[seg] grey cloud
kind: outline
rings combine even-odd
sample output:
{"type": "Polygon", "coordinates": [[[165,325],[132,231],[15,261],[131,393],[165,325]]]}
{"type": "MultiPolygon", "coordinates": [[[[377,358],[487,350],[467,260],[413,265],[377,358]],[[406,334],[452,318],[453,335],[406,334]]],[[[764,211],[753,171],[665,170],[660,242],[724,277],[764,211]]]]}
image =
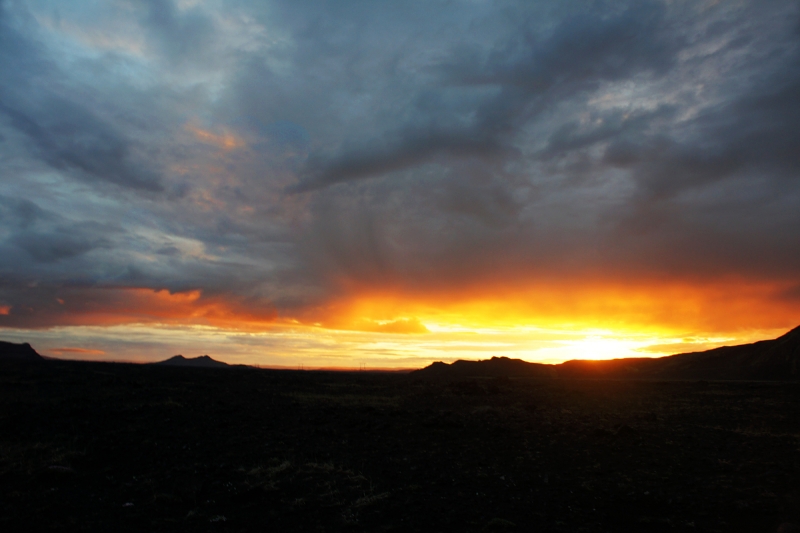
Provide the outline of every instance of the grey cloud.
{"type": "Polygon", "coordinates": [[[337,280],[434,288],[490,279],[503,270],[509,279],[585,273],[625,280],[644,275],[709,279],[722,273],[787,276],[800,265],[800,256],[789,242],[798,218],[794,204],[798,188],[785,179],[797,175],[795,109],[795,37],[775,27],[765,43],[762,30],[774,20],[775,12],[762,17],[757,6],[730,12],[709,11],[708,17],[727,17],[724,24],[706,21],[704,12],[666,8],[654,3],[608,15],[599,13],[560,21],[544,39],[518,31],[519,25],[486,47],[458,52],[431,68],[439,85],[431,86],[429,77],[415,91],[426,98],[410,98],[404,112],[380,127],[364,127],[363,135],[346,130],[346,140],[327,152],[313,152],[293,191],[314,191],[332,184],[390,173],[403,180],[373,180],[339,191],[326,190],[310,205],[314,219],[306,245],[311,263],[337,280]],[[653,87],[647,105],[623,102],[604,108],[587,104],[592,97],[638,85],[653,87]],[[532,126],[545,133],[540,150],[521,146],[520,136],[532,126]],[[485,164],[489,182],[456,170],[462,157],[466,165],[485,164]],[[686,93],[686,89],[702,81],[714,91],[704,99],[686,93]],[[712,53],[695,52],[734,31],[735,37],[712,53]],[[725,69],[732,60],[743,64],[710,78],[704,74],[725,69]],[[465,139],[475,144],[461,154],[446,143],[467,146],[465,139]],[[591,115],[588,125],[575,120],[580,113],[591,115]],[[471,92],[471,99],[452,91],[455,86],[471,92]]]}
{"type": "Polygon", "coordinates": [[[74,228],[60,228],[52,233],[40,233],[24,232],[16,234],[11,242],[29,253],[35,260],[49,263],[81,255],[95,248],[104,242],[74,234],[74,228]]]}
{"type": "Polygon", "coordinates": [[[435,190],[439,208],[444,211],[468,217],[490,227],[499,229],[518,222],[522,204],[513,197],[513,180],[502,174],[496,175],[491,166],[474,161],[457,165],[447,177],[442,179],[441,186],[435,190]]]}
{"type": "Polygon", "coordinates": [[[626,111],[614,110],[596,117],[595,124],[583,125],[575,121],[571,121],[554,130],[547,140],[547,146],[537,156],[545,160],[588,148],[599,143],[610,142],[614,144],[606,149],[606,159],[608,163],[622,166],[626,164],[628,158],[633,157],[635,143],[641,139],[643,133],[650,133],[657,124],[665,125],[665,121],[673,118],[677,111],[674,105],[662,105],[654,110],[640,110],[626,111]]]}
{"type": "Polygon", "coordinates": [[[130,156],[130,143],[115,130],[95,117],[91,113],[79,106],[63,100],[50,100],[37,109],[30,109],[36,116],[0,103],[0,112],[7,116],[12,126],[32,141],[35,155],[54,168],[65,170],[75,170],[89,179],[108,182],[130,188],[151,191],[163,190],[157,175],[137,166],[130,156]]]}
{"type": "Polygon", "coordinates": [[[675,61],[675,55],[681,44],[681,37],[666,25],[664,4],[657,2],[644,2],[629,6],[620,13],[595,13],[569,17],[559,23],[544,40],[524,26],[515,28],[516,35],[495,47],[487,54],[469,55],[444,66],[448,77],[461,83],[478,84],[496,84],[519,87],[529,93],[542,94],[555,87],[570,92],[595,85],[601,81],[619,79],[642,71],[667,72],[675,61]]]}
{"type": "Polygon", "coordinates": [[[342,182],[350,181],[408,168],[430,160],[436,156],[453,157],[491,157],[505,152],[512,153],[511,147],[503,147],[498,141],[467,131],[455,131],[410,129],[395,135],[396,140],[391,140],[382,145],[367,145],[357,150],[331,157],[317,155],[310,157],[303,172],[303,177],[298,184],[289,188],[288,192],[307,192],[342,182]]]}
{"type": "Polygon", "coordinates": [[[159,44],[171,63],[181,63],[188,60],[196,60],[214,51],[215,30],[213,22],[197,8],[192,8],[183,13],[179,12],[172,0],[139,0],[144,8],[143,24],[159,44]]]}
{"type": "MultiPolygon", "coordinates": [[[[550,2],[459,3],[405,2],[388,6],[359,2],[224,2],[184,7],[156,0],[133,2],[132,33],[147,36],[138,55],[97,46],[86,52],[78,40],[95,36],[90,25],[76,37],[19,15],[25,9],[0,8],[0,195],[0,286],[15,307],[42,305],[60,317],[56,296],[65,288],[79,288],[87,301],[92,291],[110,287],[195,290],[262,305],[272,302],[294,317],[365,286],[421,294],[489,283],[574,278],[590,273],[593,280],[712,279],[724,275],[790,279],[800,270],[797,236],[800,194],[800,125],[797,15],[786,2],[550,2]],[[232,134],[242,143],[229,151],[214,141],[232,134]],[[186,124],[199,124],[207,138],[196,137],[186,124]],[[66,41],[84,55],[58,49],[66,41]]],[[[80,4],[90,22],[96,4],[80,4]]]]}
{"type": "MultiPolygon", "coordinates": [[[[796,149],[800,139],[800,104],[796,96],[800,91],[800,52],[796,49],[794,57],[783,66],[785,71],[769,78],[765,82],[754,88],[753,93],[733,104],[728,112],[737,118],[732,130],[740,134],[731,141],[734,150],[743,150],[747,158],[761,166],[778,170],[795,177],[800,164],[800,152],[796,149]]],[[[798,47],[800,42],[795,42],[793,46],[798,47]]]]}
{"type": "Polygon", "coordinates": [[[177,247],[173,246],[166,246],[159,249],[155,253],[168,256],[179,256],[181,253],[177,247]]]}
{"type": "Polygon", "coordinates": [[[0,196],[0,220],[6,229],[5,234],[0,233],[0,244],[5,250],[5,260],[0,263],[0,268],[7,269],[12,271],[23,266],[25,262],[13,248],[23,250],[36,263],[51,263],[79,256],[97,248],[111,246],[108,237],[120,231],[112,226],[89,222],[71,222],[54,213],[48,212],[29,200],[0,196]]]}
{"type": "Polygon", "coordinates": [[[42,46],[34,42],[6,21],[5,6],[0,7],[5,16],[0,19],[0,69],[4,74],[0,81],[0,127],[3,123],[27,140],[24,147],[33,158],[56,169],[71,172],[82,179],[115,184],[123,187],[153,192],[161,191],[163,187],[157,174],[149,168],[145,159],[133,157],[134,144],[125,133],[94,112],[90,94],[77,90],[72,93],[65,89],[70,86],[62,67],[46,54],[42,46]]]}
{"type": "Polygon", "coordinates": [[[26,199],[22,199],[0,196],[0,220],[6,228],[15,227],[24,229],[29,227],[38,220],[43,218],[47,218],[47,213],[32,201],[26,199]]]}
{"type": "Polygon", "coordinates": [[[298,184],[290,191],[303,192],[320,188],[336,183],[378,175],[415,166],[438,156],[445,158],[511,156],[519,152],[514,146],[515,136],[524,125],[543,111],[582,92],[596,88],[600,83],[644,73],[663,75],[673,64],[681,42],[680,36],[666,33],[662,4],[646,3],[607,18],[584,16],[571,18],[558,26],[547,39],[540,40],[532,36],[525,27],[514,28],[515,34],[505,42],[499,43],[482,58],[461,50],[455,50],[453,58],[437,66],[440,86],[423,91],[403,114],[405,123],[399,130],[386,129],[378,143],[370,140],[354,140],[332,155],[312,154],[298,184]],[[470,98],[455,96],[458,87],[476,93],[470,98]]]}
{"type": "Polygon", "coordinates": [[[317,270],[316,275],[328,280],[340,278],[368,283],[390,285],[392,276],[394,249],[392,242],[385,238],[386,220],[378,215],[374,208],[365,202],[354,199],[338,197],[315,198],[316,220],[307,235],[304,250],[312,264],[317,270]]]}
{"type": "Polygon", "coordinates": [[[796,179],[800,165],[800,155],[796,148],[800,139],[800,105],[795,96],[800,90],[800,53],[782,65],[785,72],[770,76],[743,95],[703,113],[692,122],[695,132],[684,138],[667,136],[660,134],[636,138],[620,136],[612,137],[605,151],[604,163],[634,171],[642,188],[642,193],[652,197],[672,196],[687,189],[703,187],[718,180],[740,178],[746,174],[759,174],[773,178],[796,179]]]}

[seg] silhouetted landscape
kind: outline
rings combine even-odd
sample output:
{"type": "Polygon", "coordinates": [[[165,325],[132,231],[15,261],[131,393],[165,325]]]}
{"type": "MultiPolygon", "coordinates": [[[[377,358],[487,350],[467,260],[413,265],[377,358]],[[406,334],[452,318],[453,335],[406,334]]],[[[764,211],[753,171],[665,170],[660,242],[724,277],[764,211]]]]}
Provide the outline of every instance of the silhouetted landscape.
{"type": "Polygon", "coordinates": [[[228,364],[214,359],[207,355],[205,355],[193,358],[186,358],[181,355],[176,355],[171,358],[153,364],[165,366],[197,367],[202,368],[216,368],[229,366],[228,364]]]}
{"type": "Polygon", "coordinates": [[[798,329],[776,340],[652,360],[577,361],[551,366],[500,358],[479,362],[440,363],[411,374],[272,370],[227,365],[209,358],[174,358],[152,365],[44,360],[29,346],[3,343],[0,364],[0,527],[5,531],[51,530],[118,531],[566,531],[722,531],[763,532],[788,531],[800,521],[799,445],[800,387],[775,369],[796,367],[798,329]],[[714,376],[745,376],[748,368],[761,380],[721,380],[714,376]]]}
{"type": "Polygon", "coordinates": [[[557,378],[662,379],[764,380],[799,380],[798,363],[800,356],[800,326],[778,338],[744,345],[722,347],[702,352],[687,353],[657,358],[633,358],[606,360],[575,360],[556,365],[529,363],[521,360],[498,357],[481,361],[457,361],[449,365],[439,362],[417,371],[417,375],[428,377],[524,377],[557,378]]]}
{"type": "Polygon", "coordinates": [[[1,341],[0,342],[0,360],[5,360],[26,361],[30,362],[37,361],[44,361],[44,359],[33,349],[29,343],[19,344],[1,341]]]}

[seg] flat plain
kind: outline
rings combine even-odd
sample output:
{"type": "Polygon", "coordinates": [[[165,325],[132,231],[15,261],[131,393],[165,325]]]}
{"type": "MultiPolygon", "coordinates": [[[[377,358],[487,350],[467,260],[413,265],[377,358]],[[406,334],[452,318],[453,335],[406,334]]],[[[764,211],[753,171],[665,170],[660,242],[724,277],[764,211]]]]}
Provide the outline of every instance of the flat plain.
{"type": "Polygon", "coordinates": [[[424,379],[412,374],[280,371],[237,367],[214,369],[176,368],[145,365],[51,361],[36,363],[0,362],[0,530],[107,531],[264,531],[721,531],[774,532],[800,522],[800,385],[795,382],[583,380],[518,378],[424,379]]]}

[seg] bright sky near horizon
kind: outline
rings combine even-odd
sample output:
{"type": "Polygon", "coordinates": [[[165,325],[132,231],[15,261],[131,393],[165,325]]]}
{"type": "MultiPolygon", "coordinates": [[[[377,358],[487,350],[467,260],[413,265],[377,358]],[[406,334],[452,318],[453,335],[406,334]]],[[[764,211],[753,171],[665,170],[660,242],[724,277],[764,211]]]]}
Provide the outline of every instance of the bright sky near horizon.
{"type": "Polygon", "coordinates": [[[397,368],[422,366],[433,361],[508,356],[534,361],[662,355],[776,337],[800,322],[800,3],[786,0],[484,1],[479,0],[380,2],[351,1],[133,0],[88,1],[0,0],[0,339],[30,342],[43,354],[69,358],[142,361],[208,354],[220,360],[273,366],[397,368]]]}

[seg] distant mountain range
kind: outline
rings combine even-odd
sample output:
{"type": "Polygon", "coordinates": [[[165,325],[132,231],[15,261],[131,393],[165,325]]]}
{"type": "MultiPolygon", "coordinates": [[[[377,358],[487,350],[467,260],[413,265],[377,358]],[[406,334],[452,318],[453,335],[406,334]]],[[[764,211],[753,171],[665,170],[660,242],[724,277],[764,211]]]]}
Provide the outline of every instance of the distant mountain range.
{"type": "Polygon", "coordinates": [[[210,368],[228,367],[228,364],[214,359],[207,355],[205,355],[193,358],[187,358],[181,355],[176,355],[166,360],[155,363],[155,365],[168,366],[193,367],[210,368]]]}
{"type": "Polygon", "coordinates": [[[44,361],[44,358],[37,353],[28,343],[19,344],[1,341],[0,342],[0,360],[36,361],[44,361]]]}
{"type": "MultiPolygon", "coordinates": [[[[706,351],[680,354],[657,358],[628,358],[608,360],[574,360],[555,365],[535,363],[504,357],[494,357],[488,360],[474,361],[459,360],[449,364],[437,362],[410,374],[420,377],[443,378],[478,377],[501,377],[643,379],[800,380],[800,326],[778,338],[743,345],[722,347],[706,351]]],[[[27,343],[21,344],[0,341],[0,360],[29,361],[42,361],[46,360],[27,343]]],[[[177,355],[169,359],[152,364],[163,366],[214,368],[229,367],[227,363],[215,360],[207,355],[191,358],[177,355]]]]}
{"type": "MultiPolygon", "coordinates": [[[[0,341],[0,361],[4,360],[23,361],[44,361],[52,358],[43,357],[34,350],[29,343],[20,344],[2,341],[0,341]]],[[[181,355],[177,355],[169,359],[152,364],[164,366],[198,367],[211,368],[228,367],[228,364],[214,359],[206,355],[193,358],[186,358],[181,355]]]]}
{"type": "Polygon", "coordinates": [[[778,338],[744,345],[722,347],[706,351],[680,354],[657,358],[629,358],[597,361],[589,360],[574,360],[555,365],[533,363],[502,357],[479,361],[456,361],[451,364],[436,362],[411,374],[422,377],[508,377],[642,379],[718,379],[741,380],[800,380],[800,326],[778,338]]]}

